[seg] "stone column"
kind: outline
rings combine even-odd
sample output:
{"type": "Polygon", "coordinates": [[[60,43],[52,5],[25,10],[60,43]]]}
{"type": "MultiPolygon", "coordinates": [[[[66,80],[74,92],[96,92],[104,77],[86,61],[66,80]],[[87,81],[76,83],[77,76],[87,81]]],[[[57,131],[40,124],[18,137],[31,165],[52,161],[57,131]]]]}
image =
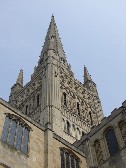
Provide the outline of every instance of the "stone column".
{"type": "Polygon", "coordinates": [[[48,123],[45,125],[46,129],[44,135],[44,168],[53,168],[54,167],[53,158],[53,133],[51,129],[51,125],[48,123]]]}
{"type": "Polygon", "coordinates": [[[103,159],[106,160],[109,158],[107,146],[105,144],[105,137],[101,139],[100,138],[100,142],[101,148],[103,152],[103,159]]]}
{"type": "Polygon", "coordinates": [[[121,149],[124,147],[125,147],[125,146],[121,133],[119,126],[116,126],[115,131],[115,133],[120,150],[121,149]]]}

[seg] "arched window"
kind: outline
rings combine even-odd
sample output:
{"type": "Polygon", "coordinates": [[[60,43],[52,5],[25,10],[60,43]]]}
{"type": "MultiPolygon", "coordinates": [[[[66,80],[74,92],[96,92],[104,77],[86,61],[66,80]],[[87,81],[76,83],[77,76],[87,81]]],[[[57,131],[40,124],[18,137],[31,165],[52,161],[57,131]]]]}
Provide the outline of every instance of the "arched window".
{"type": "Polygon", "coordinates": [[[70,133],[70,124],[67,120],[67,130],[66,130],[69,135],[70,133]]]}
{"type": "Polygon", "coordinates": [[[95,151],[98,164],[99,165],[103,163],[103,153],[101,149],[100,141],[98,139],[94,141],[94,147],[95,151]]]}
{"type": "Polygon", "coordinates": [[[119,125],[119,126],[122,136],[123,139],[125,144],[126,144],[126,122],[124,120],[120,122],[119,125]]]}
{"type": "Polygon", "coordinates": [[[37,108],[39,106],[40,102],[40,97],[38,93],[37,98],[37,108]]]}
{"type": "Polygon", "coordinates": [[[114,130],[115,129],[111,128],[110,129],[109,128],[105,134],[105,136],[108,148],[110,155],[111,156],[115,155],[119,150],[119,148],[115,134],[114,130]]]}
{"type": "Polygon", "coordinates": [[[89,112],[90,119],[91,125],[93,125],[93,121],[91,112],[89,112]]]}
{"type": "Polygon", "coordinates": [[[63,96],[63,101],[65,106],[67,106],[66,97],[66,93],[64,91],[63,96]]]}
{"type": "Polygon", "coordinates": [[[28,105],[26,105],[25,110],[25,114],[28,115],[28,105]]]}
{"type": "Polygon", "coordinates": [[[24,123],[26,122],[22,120],[23,119],[15,115],[11,114],[7,113],[9,114],[6,114],[6,116],[3,129],[1,138],[2,142],[6,143],[12,147],[20,151],[25,154],[29,153],[28,152],[29,133],[31,129],[27,124],[28,123],[24,123]]]}

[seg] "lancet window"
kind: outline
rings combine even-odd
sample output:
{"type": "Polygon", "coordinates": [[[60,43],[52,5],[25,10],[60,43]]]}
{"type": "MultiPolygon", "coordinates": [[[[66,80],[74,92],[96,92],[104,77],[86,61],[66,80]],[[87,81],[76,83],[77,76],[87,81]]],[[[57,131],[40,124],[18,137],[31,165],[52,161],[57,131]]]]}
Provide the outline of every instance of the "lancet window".
{"type": "Polygon", "coordinates": [[[67,120],[67,127],[66,128],[68,129],[66,130],[69,135],[70,133],[70,124],[67,120]]]}
{"type": "Polygon", "coordinates": [[[119,150],[119,148],[115,133],[113,128],[109,128],[105,134],[105,136],[108,148],[110,155],[111,156],[115,155],[119,150]]]}

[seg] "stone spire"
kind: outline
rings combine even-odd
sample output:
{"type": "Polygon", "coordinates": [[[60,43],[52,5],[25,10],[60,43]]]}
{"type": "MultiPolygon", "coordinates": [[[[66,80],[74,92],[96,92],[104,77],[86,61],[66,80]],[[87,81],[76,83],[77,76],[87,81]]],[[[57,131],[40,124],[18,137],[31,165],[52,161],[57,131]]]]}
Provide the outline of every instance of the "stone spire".
{"type": "Polygon", "coordinates": [[[92,81],[91,76],[88,71],[86,67],[84,65],[84,83],[88,81],[92,81]]]}
{"type": "Polygon", "coordinates": [[[65,53],[63,49],[63,48],[59,35],[57,27],[55,21],[54,17],[52,14],[51,20],[47,33],[44,44],[41,54],[40,58],[41,57],[42,58],[44,53],[48,51],[49,50],[53,50],[61,57],[65,58],[65,53]]]}
{"type": "Polygon", "coordinates": [[[18,76],[16,83],[17,84],[18,84],[23,87],[23,70],[21,69],[18,76]]]}

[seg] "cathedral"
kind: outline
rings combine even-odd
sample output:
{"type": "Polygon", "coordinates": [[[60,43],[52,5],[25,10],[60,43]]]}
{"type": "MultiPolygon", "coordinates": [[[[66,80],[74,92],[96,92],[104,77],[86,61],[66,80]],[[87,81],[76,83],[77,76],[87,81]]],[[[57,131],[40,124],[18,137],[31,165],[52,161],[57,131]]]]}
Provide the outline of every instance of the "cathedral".
{"type": "Polygon", "coordinates": [[[37,66],[34,67],[34,71],[29,82],[25,86],[23,83],[23,70],[21,69],[14,85],[12,85],[8,103],[1,98],[0,103],[0,168],[78,168],[126,168],[126,101],[123,102],[121,107],[113,110],[110,116],[104,117],[102,108],[96,85],[92,79],[86,67],[84,67],[84,79],[83,83],[74,78],[74,74],[71,69],[71,67],[67,60],[58,31],[55,21],[54,16],[52,16],[42,50],[38,62],[37,66]]]}

